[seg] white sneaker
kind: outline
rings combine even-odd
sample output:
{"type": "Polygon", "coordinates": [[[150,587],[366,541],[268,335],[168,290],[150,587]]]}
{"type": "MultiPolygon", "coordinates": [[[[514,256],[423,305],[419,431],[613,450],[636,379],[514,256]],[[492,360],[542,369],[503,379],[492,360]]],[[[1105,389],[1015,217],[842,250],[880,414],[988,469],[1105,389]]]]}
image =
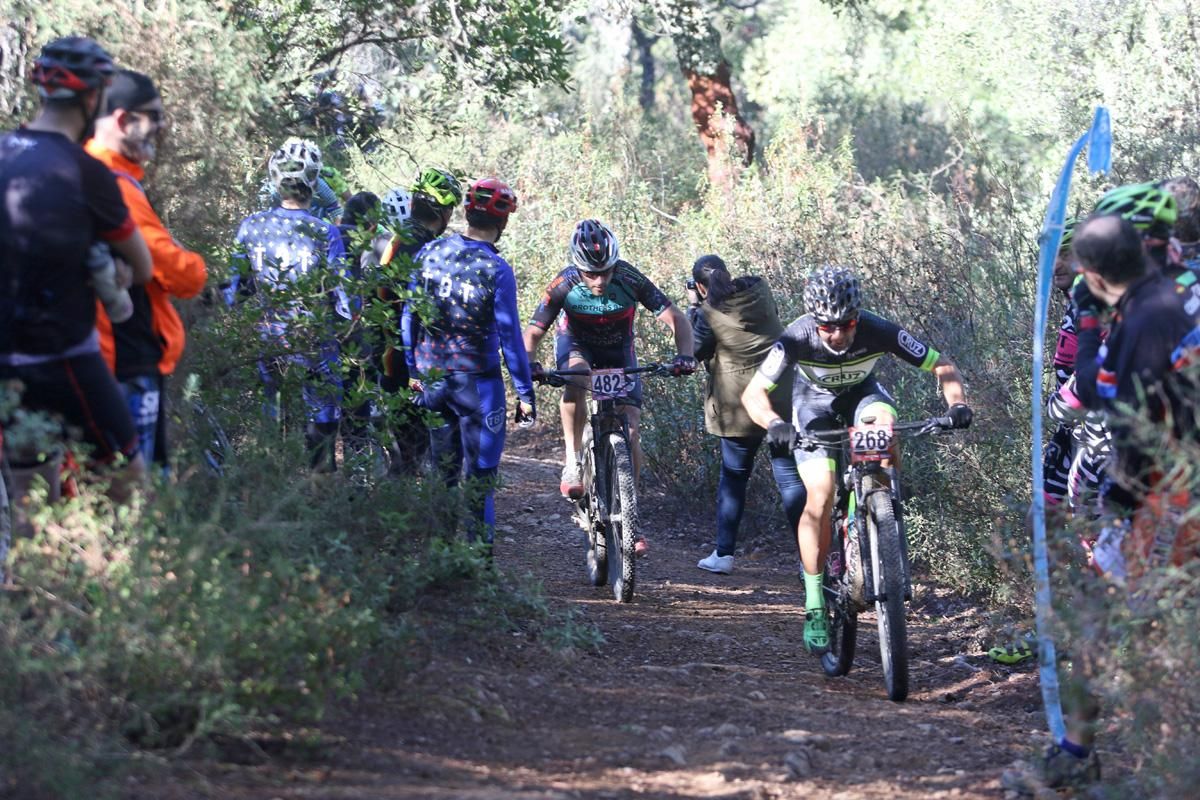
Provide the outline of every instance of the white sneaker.
{"type": "Polygon", "coordinates": [[[730,555],[720,557],[715,549],[711,555],[701,560],[697,564],[698,568],[715,573],[724,574],[729,574],[733,571],[734,563],[734,556],[730,555]]]}

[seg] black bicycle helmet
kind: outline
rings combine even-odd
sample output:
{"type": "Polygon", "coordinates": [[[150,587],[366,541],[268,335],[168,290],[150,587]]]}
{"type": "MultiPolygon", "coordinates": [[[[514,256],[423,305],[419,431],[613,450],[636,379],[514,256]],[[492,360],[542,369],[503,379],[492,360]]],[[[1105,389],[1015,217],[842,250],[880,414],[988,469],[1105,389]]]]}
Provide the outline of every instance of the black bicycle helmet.
{"type": "Polygon", "coordinates": [[[846,267],[827,265],[816,270],[808,277],[803,294],[805,306],[818,323],[833,323],[840,322],[856,317],[861,307],[861,294],[859,279],[846,267]]]}
{"type": "Polygon", "coordinates": [[[587,219],[578,223],[572,237],[570,248],[572,264],[582,271],[590,273],[603,273],[613,268],[619,259],[619,246],[616,238],[612,231],[598,220],[587,219]]]}
{"type": "Polygon", "coordinates": [[[75,98],[109,84],[115,72],[114,60],[95,40],[86,37],[69,36],[54,40],[45,45],[33,63],[30,79],[38,88],[39,93],[44,99],[65,100],[75,98]]]}

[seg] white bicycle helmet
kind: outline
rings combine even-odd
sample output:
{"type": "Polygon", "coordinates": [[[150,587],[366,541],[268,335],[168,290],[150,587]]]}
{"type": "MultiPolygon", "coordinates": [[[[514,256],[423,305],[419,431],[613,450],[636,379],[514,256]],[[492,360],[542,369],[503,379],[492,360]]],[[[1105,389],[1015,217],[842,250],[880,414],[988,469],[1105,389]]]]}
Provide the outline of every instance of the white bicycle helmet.
{"type": "Polygon", "coordinates": [[[400,225],[411,217],[413,202],[412,194],[405,189],[397,187],[389,190],[384,196],[381,202],[385,217],[393,226],[400,225]]]}
{"type": "Polygon", "coordinates": [[[570,251],[572,264],[583,272],[594,273],[603,273],[613,268],[619,259],[619,245],[614,233],[602,223],[593,219],[587,219],[578,223],[571,240],[570,251]]]}
{"type": "Polygon", "coordinates": [[[322,158],[320,148],[313,142],[293,137],[288,139],[269,159],[268,169],[271,182],[282,195],[299,193],[310,197],[317,185],[322,166],[322,158]],[[297,192],[300,187],[304,187],[307,191],[297,192]]]}

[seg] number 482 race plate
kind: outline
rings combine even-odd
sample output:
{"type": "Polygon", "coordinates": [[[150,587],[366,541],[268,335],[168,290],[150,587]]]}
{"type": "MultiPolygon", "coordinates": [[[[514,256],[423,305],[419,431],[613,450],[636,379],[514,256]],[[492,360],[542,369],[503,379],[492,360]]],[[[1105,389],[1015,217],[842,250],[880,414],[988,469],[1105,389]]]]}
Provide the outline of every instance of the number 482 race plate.
{"type": "Polygon", "coordinates": [[[632,382],[625,374],[623,368],[593,370],[590,377],[592,393],[597,400],[626,397],[629,393],[632,382]]]}
{"type": "Polygon", "coordinates": [[[892,422],[863,424],[849,429],[851,454],[852,461],[877,461],[890,457],[890,449],[894,440],[892,422]]]}

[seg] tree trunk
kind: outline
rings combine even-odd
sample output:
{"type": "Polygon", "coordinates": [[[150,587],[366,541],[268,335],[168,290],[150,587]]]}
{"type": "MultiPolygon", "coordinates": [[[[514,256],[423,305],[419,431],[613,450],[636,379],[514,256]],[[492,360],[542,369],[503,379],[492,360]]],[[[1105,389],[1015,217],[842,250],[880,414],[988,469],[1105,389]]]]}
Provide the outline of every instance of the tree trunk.
{"type": "Polygon", "coordinates": [[[644,114],[648,114],[653,111],[655,103],[656,65],[652,49],[657,37],[647,34],[639,24],[635,17],[632,21],[631,29],[637,52],[637,59],[641,68],[641,80],[639,90],[639,104],[644,114]]]}
{"type": "Polygon", "coordinates": [[[692,95],[691,110],[696,129],[706,149],[710,181],[716,186],[728,188],[730,180],[727,153],[728,143],[723,131],[722,114],[733,119],[733,139],[742,165],[748,166],[753,162],[755,137],[752,127],[739,114],[735,95],[731,86],[731,68],[721,49],[720,36],[703,4],[694,0],[665,0],[660,12],[668,21],[681,69],[687,81],[692,95]]]}

